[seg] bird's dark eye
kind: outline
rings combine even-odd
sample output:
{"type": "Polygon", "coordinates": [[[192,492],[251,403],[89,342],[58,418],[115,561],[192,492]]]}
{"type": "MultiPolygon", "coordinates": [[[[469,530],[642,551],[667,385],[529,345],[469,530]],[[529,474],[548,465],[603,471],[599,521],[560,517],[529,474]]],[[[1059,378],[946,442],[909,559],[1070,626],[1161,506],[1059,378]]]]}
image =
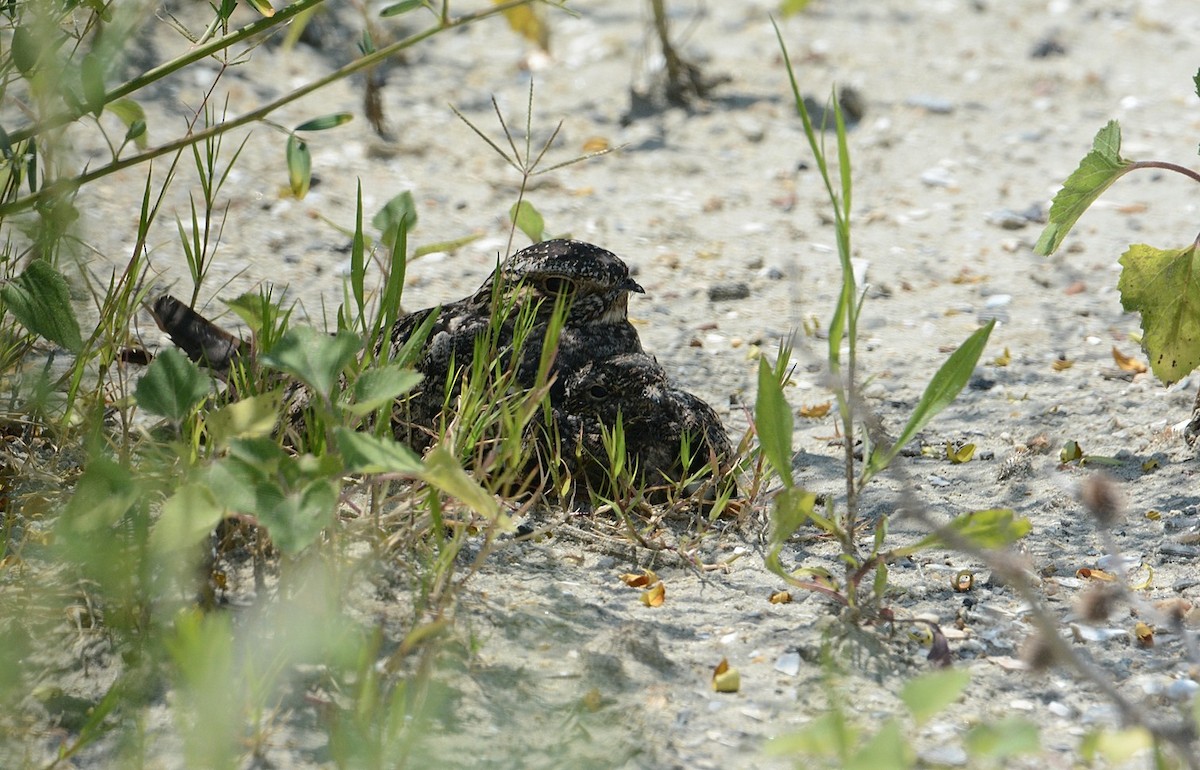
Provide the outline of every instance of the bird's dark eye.
{"type": "Polygon", "coordinates": [[[548,296],[555,297],[565,294],[574,290],[574,284],[571,280],[560,277],[547,277],[542,282],[542,289],[548,296]]]}
{"type": "Polygon", "coordinates": [[[598,384],[596,384],[589,387],[587,391],[589,398],[595,401],[600,401],[606,399],[610,393],[607,388],[598,384]]]}

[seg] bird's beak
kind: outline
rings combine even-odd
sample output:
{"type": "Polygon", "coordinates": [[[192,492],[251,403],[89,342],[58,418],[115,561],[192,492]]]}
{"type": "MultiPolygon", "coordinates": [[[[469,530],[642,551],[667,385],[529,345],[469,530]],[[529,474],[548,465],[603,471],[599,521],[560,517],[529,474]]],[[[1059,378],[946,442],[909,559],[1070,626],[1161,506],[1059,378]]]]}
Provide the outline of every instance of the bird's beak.
{"type": "Polygon", "coordinates": [[[635,281],[631,278],[628,278],[619,288],[623,290],[639,293],[645,293],[645,290],[635,281]]]}

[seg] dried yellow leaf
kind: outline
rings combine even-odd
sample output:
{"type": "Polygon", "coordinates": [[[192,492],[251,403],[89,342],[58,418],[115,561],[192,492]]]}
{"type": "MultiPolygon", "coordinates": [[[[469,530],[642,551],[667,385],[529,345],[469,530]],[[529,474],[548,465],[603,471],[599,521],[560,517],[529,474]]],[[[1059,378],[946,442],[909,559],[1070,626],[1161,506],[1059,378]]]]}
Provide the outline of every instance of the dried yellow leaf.
{"type": "Polygon", "coordinates": [[[1148,368],[1146,363],[1134,358],[1126,356],[1114,345],[1112,348],[1112,355],[1119,369],[1137,374],[1146,372],[1148,368]]]}
{"type": "Polygon", "coordinates": [[[662,605],[665,600],[665,587],[662,582],[658,582],[647,590],[642,593],[640,598],[643,604],[649,607],[658,607],[662,605]]]}
{"type": "MultiPolygon", "coordinates": [[[[536,45],[544,51],[549,51],[549,30],[543,19],[538,6],[530,5],[523,5],[507,9],[503,13],[510,27],[520,35],[536,45]]],[[[506,0],[493,0],[494,4],[500,4],[506,0]]]]}
{"type": "Polygon", "coordinates": [[[976,448],[973,443],[968,443],[956,448],[950,443],[946,443],[946,456],[952,464],[960,464],[965,463],[971,460],[976,448]]]}
{"type": "Polygon", "coordinates": [[[582,148],[584,152],[589,153],[602,152],[610,149],[610,143],[606,138],[600,137],[591,137],[585,141],[582,148]]]}
{"type": "Polygon", "coordinates": [[[1064,371],[1073,367],[1074,362],[1073,360],[1060,357],[1052,362],[1052,369],[1056,372],[1064,371]]]}
{"type": "Polygon", "coordinates": [[[798,412],[799,416],[806,418],[810,418],[814,419],[823,417],[827,415],[831,408],[831,402],[827,401],[819,404],[801,406],[798,412]]]}
{"type": "Polygon", "coordinates": [[[1134,632],[1137,639],[1138,646],[1144,648],[1154,647],[1154,632],[1152,628],[1142,621],[1138,621],[1135,626],[1134,632]]]}
{"type": "Polygon", "coordinates": [[[726,658],[723,658],[721,662],[716,666],[713,672],[712,681],[713,688],[716,692],[727,693],[732,693],[737,692],[740,688],[740,674],[737,669],[730,667],[726,658]]]}
{"type": "Polygon", "coordinates": [[[1141,468],[1144,473],[1159,468],[1160,464],[1157,458],[1150,458],[1141,464],[1141,468]]]}
{"type": "Polygon", "coordinates": [[[1004,367],[1007,366],[1011,363],[1012,356],[1008,347],[1006,346],[1001,355],[996,357],[993,361],[994,366],[1004,367]]]}
{"type": "Polygon", "coordinates": [[[791,603],[793,599],[792,595],[787,590],[781,590],[771,594],[768,601],[772,604],[782,604],[791,603]]]}
{"type": "Polygon", "coordinates": [[[1153,509],[1146,511],[1145,517],[1149,520],[1153,521],[1157,521],[1161,520],[1162,515],[1160,511],[1153,509]]]}

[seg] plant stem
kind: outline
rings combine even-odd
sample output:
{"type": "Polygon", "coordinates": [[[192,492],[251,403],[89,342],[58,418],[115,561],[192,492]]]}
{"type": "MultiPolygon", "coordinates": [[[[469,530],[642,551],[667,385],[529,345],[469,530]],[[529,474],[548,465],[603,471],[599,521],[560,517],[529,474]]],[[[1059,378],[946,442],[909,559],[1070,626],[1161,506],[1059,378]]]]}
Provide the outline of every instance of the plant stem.
{"type": "MultiPolygon", "coordinates": [[[[121,98],[211,55],[258,33],[277,26],[284,21],[309,8],[324,2],[326,0],[296,0],[298,1],[277,11],[273,17],[264,17],[234,32],[196,48],[181,56],[149,70],[106,93],[103,100],[105,105],[121,98]]],[[[15,131],[9,136],[10,142],[15,143],[72,122],[88,113],[74,110],[66,110],[33,125],[15,131]]]]}
{"type": "Polygon", "coordinates": [[[1155,168],[1169,170],[1183,175],[1188,177],[1194,181],[1200,182],[1200,173],[1182,165],[1164,161],[1135,161],[1127,168],[1127,172],[1137,169],[1155,168]]]}
{"type": "Polygon", "coordinates": [[[365,56],[313,82],[234,119],[130,157],[81,174],[71,179],[58,180],[27,196],[0,206],[0,218],[27,210],[49,194],[73,189],[113,173],[195,144],[206,139],[259,120],[280,108],[330,84],[377,63],[442,31],[462,26],[502,13],[515,7],[528,4],[531,0],[510,0],[436,25],[365,56]]]}

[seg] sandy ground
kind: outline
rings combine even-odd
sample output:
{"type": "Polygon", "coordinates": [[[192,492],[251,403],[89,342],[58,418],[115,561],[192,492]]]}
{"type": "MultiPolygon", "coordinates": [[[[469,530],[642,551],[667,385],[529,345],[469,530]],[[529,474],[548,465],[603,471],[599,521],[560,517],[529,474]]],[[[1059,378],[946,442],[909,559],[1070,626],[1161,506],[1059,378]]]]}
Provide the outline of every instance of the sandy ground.
{"type": "MultiPolygon", "coordinates": [[[[1122,180],[1082,221],[1060,256],[1047,260],[1031,253],[1040,228],[1014,215],[1042,208],[1109,117],[1122,121],[1127,157],[1195,162],[1200,103],[1193,92],[1200,6],[1188,0],[1006,2],[935,0],[882,0],[869,3],[820,2],[780,24],[804,92],[822,96],[836,83],[859,89],[867,111],[850,139],[854,171],[854,249],[872,286],[863,316],[865,397],[894,432],[903,423],[935,368],[983,319],[1000,319],[971,388],[924,433],[925,445],[975,442],[976,459],[956,466],[935,455],[905,461],[918,498],[938,517],[1008,506],[1034,523],[1023,548],[1067,634],[1072,601],[1085,587],[1075,570],[1096,565],[1103,552],[1074,491],[1091,469],[1058,466],[1058,450],[1068,439],[1121,462],[1109,468],[1130,504],[1119,545],[1154,572],[1147,598],[1196,597],[1196,549],[1173,541],[1200,520],[1194,455],[1169,427],[1188,418],[1197,378],[1166,390],[1147,375],[1118,375],[1110,348],[1137,355],[1138,319],[1119,307],[1117,259],[1130,241],[1177,247],[1196,237],[1196,196],[1181,178],[1146,172],[1122,180]],[[997,472],[1014,447],[1044,433],[1050,450],[1004,481],[997,472]],[[1052,39],[1062,52],[1043,58],[1031,54],[1052,39]]],[[[303,202],[286,199],[282,133],[256,127],[228,184],[224,237],[209,285],[227,298],[264,282],[285,283],[314,315],[338,303],[349,238],[328,223],[351,226],[358,179],[368,217],[396,193],[411,189],[418,203],[417,246],[480,233],[473,245],[412,263],[405,305],[413,308],[460,297],[477,286],[507,244],[506,216],[520,178],[451,113],[450,103],[498,140],[492,96],[513,125],[522,126],[533,66],[535,141],[564,123],[550,161],[568,160],[598,138],[623,150],[538,178],[530,196],[553,234],[569,233],[623,255],[646,290],[629,308],[647,346],[680,382],[714,404],[735,436],[744,432],[754,397],[755,350],[769,353],[807,319],[829,320],[839,279],[825,197],[792,104],[766,1],[670,5],[683,54],[730,81],[690,112],[674,109],[624,122],[631,85],[643,84],[656,63],[644,1],[573,2],[579,16],[551,14],[552,55],[543,59],[496,21],[420,44],[387,71],[384,102],[394,138],[381,141],[362,118],[356,83],[338,85],[273,116],[284,126],[339,109],[361,116],[348,126],[312,136],[314,188],[303,202]],[[745,283],[746,298],[712,302],[709,291],[745,283]]],[[[784,586],[763,568],[761,538],[752,528],[714,538],[705,554],[732,562],[727,570],[704,573],[560,533],[541,542],[508,543],[469,585],[459,615],[479,646],[468,667],[448,682],[462,695],[426,747],[444,767],[788,767],[793,760],[763,755],[764,742],[807,723],[827,706],[830,689],[818,658],[830,605],[798,591],[794,604],[770,605],[766,597],[784,586]],[[664,606],[648,609],[617,575],[645,566],[656,568],[668,591],[664,606]],[[742,673],[739,693],[713,693],[710,671],[724,657],[742,673]],[[595,711],[578,707],[594,688],[603,698],[595,711]]],[[[980,581],[969,595],[949,590],[953,573],[982,565],[941,552],[896,565],[897,610],[965,627],[952,641],[955,662],[974,677],[964,701],[910,734],[926,762],[963,765],[962,735],[973,725],[1018,713],[1042,727],[1042,750],[1024,766],[1069,766],[1085,731],[1115,724],[1114,712],[1093,692],[1060,673],[1033,675],[1004,666],[1025,634],[1024,609],[1011,590],[980,581]]],[[[1165,713],[1193,691],[1180,640],[1162,631],[1154,649],[1137,648],[1128,616],[1081,642],[1125,694],[1165,713]]],[[[289,53],[266,47],[226,78],[233,115],[327,70],[350,53],[301,47],[289,53]]],[[[867,729],[902,711],[896,692],[927,665],[920,645],[895,642],[886,665],[852,666],[832,683],[867,729]]],[[[114,263],[127,259],[143,177],[135,170],[89,187],[87,237],[114,263]]],[[[816,492],[841,495],[839,454],[830,417],[796,422],[797,479],[816,492]]],[[[152,138],[171,136],[208,82],[198,77],[162,86],[149,110],[152,138]]],[[[822,341],[799,337],[797,375],[787,394],[793,408],[829,400],[821,384],[822,341]]],[[[153,269],[165,284],[186,275],[172,220],[153,231],[153,269]]],[[[278,767],[310,766],[328,755],[284,727],[266,755],[278,767]]],[[[832,566],[830,547],[799,541],[784,554],[789,566],[832,566]]],[[[892,514],[901,486],[884,477],[865,496],[870,515],[892,514]]],[[[364,589],[355,612],[385,624],[405,608],[364,589]]],[[[897,543],[919,536],[916,526],[897,519],[897,543]]],[[[170,204],[186,200],[187,174],[170,204]]]]}

